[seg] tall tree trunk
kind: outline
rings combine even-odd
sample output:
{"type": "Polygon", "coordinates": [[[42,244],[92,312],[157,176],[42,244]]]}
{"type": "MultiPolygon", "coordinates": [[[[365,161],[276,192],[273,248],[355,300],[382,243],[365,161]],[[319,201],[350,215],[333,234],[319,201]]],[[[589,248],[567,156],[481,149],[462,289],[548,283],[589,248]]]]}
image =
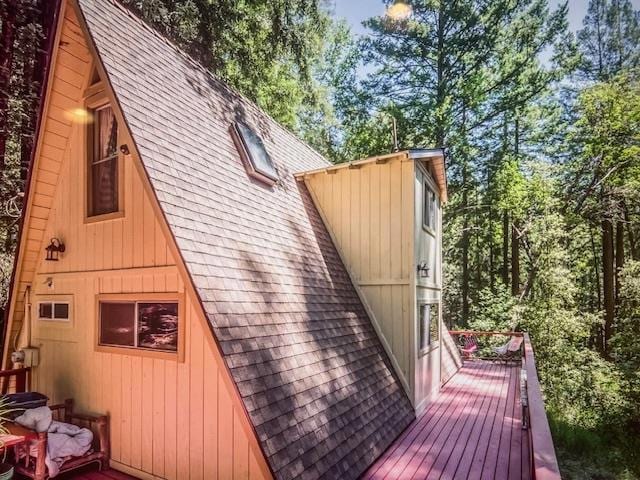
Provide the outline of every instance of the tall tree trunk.
{"type": "Polygon", "coordinates": [[[489,242],[489,282],[491,291],[495,293],[495,278],[494,239],[494,212],[492,207],[489,207],[489,231],[490,235],[489,242]]]}
{"type": "MultiPolygon", "coordinates": [[[[511,236],[511,278],[512,296],[519,296],[520,290],[520,272],[519,249],[520,244],[517,219],[512,219],[511,236]]],[[[514,125],[514,156],[519,166],[519,119],[516,114],[514,125]]]]}
{"type": "Polygon", "coordinates": [[[612,333],[615,311],[614,271],[614,255],[613,232],[613,225],[610,217],[605,217],[602,221],[602,255],[604,314],[603,354],[608,357],[609,343],[612,333]]]}
{"type": "Polygon", "coordinates": [[[616,223],[615,246],[615,300],[616,310],[619,306],[620,302],[619,298],[621,286],[621,273],[624,266],[625,259],[624,246],[624,222],[619,218],[616,223]]]}
{"type": "Polygon", "coordinates": [[[465,328],[468,325],[469,311],[469,254],[470,240],[469,229],[468,200],[468,189],[467,185],[468,179],[468,168],[466,159],[463,159],[462,186],[463,190],[462,195],[463,221],[463,229],[461,242],[462,252],[462,283],[461,287],[462,301],[462,323],[465,328]]]}
{"type": "Polygon", "coordinates": [[[9,134],[8,129],[8,111],[9,87],[12,69],[13,54],[13,50],[17,12],[17,0],[7,0],[2,16],[2,31],[0,35],[0,174],[4,173],[5,165],[5,158],[6,146],[9,134]]]}
{"type": "Polygon", "coordinates": [[[594,234],[592,226],[590,226],[590,236],[592,251],[593,258],[594,276],[594,284],[596,293],[597,303],[594,307],[593,311],[600,311],[602,308],[602,300],[600,284],[600,272],[599,265],[600,261],[596,246],[594,234]]]}
{"type": "MultiPolygon", "coordinates": [[[[445,54],[444,50],[445,44],[445,24],[446,20],[444,14],[444,6],[441,4],[438,9],[437,30],[437,40],[436,95],[436,110],[444,105],[446,95],[445,88],[445,54]]],[[[445,138],[446,136],[443,118],[436,118],[435,135],[436,147],[443,147],[445,144],[445,138]]],[[[466,114],[463,106],[463,132],[465,128],[464,125],[466,121],[465,116],[466,114]]]]}
{"type": "Polygon", "coordinates": [[[629,245],[629,252],[631,259],[636,260],[638,259],[638,254],[633,229],[633,224],[632,224],[628,208],[626,202],[622,201],[622,206],[624,221],[627,225],[627,233],[629,245]]]}
{"type": "Polygon", "coordinates": [[[604,77],[603,52],[603,38],[601,20],[601,13],[602,12],[598,11],[596,17],[597,48],[598,54],[598,79],[603,81],[604,77]]]}
{"type": "Polygon", "coordinates": [[[518,227],[514,220],[511,231],[511,264],[512,296],[518,296],[520,292],[520,272],[519,249],[519,236],[518,227]]]}
{"type": "Polygon", "coordinates": [[[33,133],[37,111],[37,104],[38,80],[36,70],[34,66],[35,59],[24,58],[22,79],[23,83],[21,89],[21,94],[25,107],[25,114],[21,117],[20,134],[20,140],[21,144],[20,155],[20,165],[21,177],[24,181],[26,171],[30,158],[30,153],[33,146],[33,133]]]}
{"type": "Polygon", "coordinates": [[[480,207],[479,190],[477,186],[475,188],[475,207],[474,205],[475,213],[475,227],[476,260],[476,291],[480,291],[482,287],[482,272],[483,268],[482,261],[482,250],[481,246],[482,242],[482,230],[480,227],[481,223],[480,212],[480,207]]]}
{"type": "Polygon", "coordinates": [[[509,284],[509,233],[510,227],[509,216],[507,212],[503,212],[502,224],[502,235],[503,239],[502,248],[502,281],[506,288],[509,284]]]}
{"type": "MultiPolygon", "coordinates": [[[[469,168],[467,154],[466,143],[461,150],[462,172],[462,198],[463,228],[461,241],[462,253],[462,283],[461,287],[462,301],[462,305],[461,320],[464,327],[468,325],[470,307],[469,302],[469,254],[470,244],[469,221],[469,168]]],[[[466,142],[466,108],[463,104],[461,132],[462,130],[462,141],[466,142]]],[[[440,9],[440,15],[442,15],[442,6],[440,9]]],[[[444,26],[439,23],[439,29],[444,26]]],[[[443,19],[439,17],[440,22],[443,19]]]]}

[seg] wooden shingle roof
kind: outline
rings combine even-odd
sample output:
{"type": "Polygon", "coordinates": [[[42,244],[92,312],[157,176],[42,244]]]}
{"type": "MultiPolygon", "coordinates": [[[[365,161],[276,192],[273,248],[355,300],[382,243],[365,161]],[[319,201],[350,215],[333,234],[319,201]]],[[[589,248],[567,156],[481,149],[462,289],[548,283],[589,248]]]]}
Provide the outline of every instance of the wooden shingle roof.
{"type": "Polygon", "coordinates": [[[396,376],[325,227],[303,183],[295,180],[294,173],[325,167],[328,162],[252,104],[210,74],[126,10],[110,0],[79,0],[80,8],[154,190],[274,475],[280,479],[357,478],[413,420],[413,409],[396,376]],[[272,188],[248,177],[228,128],[237,119],[251,126],[260,134],[281,178],[272,188]]]}

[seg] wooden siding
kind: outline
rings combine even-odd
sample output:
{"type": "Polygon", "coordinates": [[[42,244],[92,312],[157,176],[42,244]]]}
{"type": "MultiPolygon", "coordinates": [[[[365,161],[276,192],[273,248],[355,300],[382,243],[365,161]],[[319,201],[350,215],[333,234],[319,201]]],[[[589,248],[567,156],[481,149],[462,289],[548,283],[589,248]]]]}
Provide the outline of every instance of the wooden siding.
{"type": "Polygon", "coordinates": [[[371,162],[354,168],[347,168],[304,176],[305,181],[341,255],[370,313],[405,387],[411,391],[411,370],[413,335],[411,282],[413,273],[413,197],[414,163],[401,157],[394,157],[380,163],[371,162]]]}
{"type": "Polygon", "coordinates": [[[95,276],[78,273],[54,276],[54,288],[48,288],[45,281],[49,273],[37,273],[32,299],[34,304],[41,295],[47,298],[57,295],[73,295],[73,328],[70,332],[64,325],[43,327],[43,322],[34,320],[33,343],[40,348],[40,366],[34,369],[32,388],[49,396],[52,402],[57,403],[70,396],[76,399],[79,410],[108,412],[111,418],[112,459],[119,464],[134,469],[132,473],[146,473],[162,478],[262,478],[242,425],[243,413],[235,402],[222,377],[227,375],[219,358],[211,347],[198,304],[187,299],[185,311],[185,361],[161,360],[143,356],[102,353],[95,350],[96,308],[96,295],[120,293],[185,292],[185,287],[176,267],[152,269],[107,270],[95,276]]]}
{"type": "MultiPolygon", "coordinates": [[[[416,265],[426,263],[429,269],[428,276],[423,278],[416,270],[414,271],[416,299],[415,308],[418,317],[417,304],[424,302],[428,303],[437,302],[440,306],[438,314],[442,315],[442,264],[441,260],[442,240],[442,223],[441,208],[439,203],[436,213],[436,225],[434,230],[427,230],[423,226],[425,183],[439,196],[438,188],[432,177],[422,165],[415,169],[415,180],[414,197],[415,204],[414,215],[415,243],[414,260],[416,265]]],[[[443,349],[443,332],[444,328],[441,323],[440,330],[440,340],[437,347],[433,348],[424,354],[416,356],[414,378],[414,394],[416,409],[420,413],[438,394],[442,380],[441,373],[442,355],[448,355],[449,350],[443,349]]],[[[447,358],[444,363],[452,364],[447,358]]]]}
{"type": "Polygon", "coordinates": [[[34,369],[32,387],[56,402],[68,397],[75,397],[79,409],[108,413],[111,418],[112,466],[142,478],[243,479],[268,478],[268,468],[200,306],[176,261],[175,248],[140,171],[135,154],[124,157],[124,217],[93,223],[84,223],[84,125],[73,123],[68,112],[83,105],[83,94],[91,69],[91,56],[74,9],[67,4],[62,17],[61,35],[50,82],[50,103],[46,108],[33,179],[19,264],[17,290],[13,297],[11,331],[14,337],[19,332],[24,316],[24,296],[27,285],[31,286],[31,303],[35,306],[38,300],[59,295],[72,299],[72,319],[69,325],[33,321],[32,343],[40,349],[40,365],[34,369]],[[143,293],[181,293],[185,299],[185,362],[96,351],[96,294],[143,293]],[[54,235],[66,244],[67,250],[58,262],[44,262],[44,247],[54,235]]]}

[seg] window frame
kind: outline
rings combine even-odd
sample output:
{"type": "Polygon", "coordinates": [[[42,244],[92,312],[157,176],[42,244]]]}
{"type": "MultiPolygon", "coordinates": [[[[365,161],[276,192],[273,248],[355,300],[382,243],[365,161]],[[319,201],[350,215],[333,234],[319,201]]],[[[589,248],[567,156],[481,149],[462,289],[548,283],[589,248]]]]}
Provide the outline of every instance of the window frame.
{"type": "Polygon", "coordinates": [[[438,196],[436,191],[433,187],[427,175],[423,174],[422,210],[422,223],[423,229],[435,237],[438,229],[438,196]],[[430,224],[431,220],[433,221],[433,225],[430,224]],[[430,208],[426,208],[428,204],[430,208]]]}
{"type": "Polygon", "coordinates": [[[422,357],[439,348],[442,334],[440,322],[440,306],[441,302],[439,300],[431,299],[429,300],[422,300],[418,301],[417,307],[417,345],[418,357],[422,357]],[[438,337],[434,342],[431,338],[431,324],[427,325],[427,328],[423,330],[423,319],[422,312],[423,308],[429,306],[431,311],[429,317],[430,322],[435,319],[438,335],[438,337]],[[427,345],[423,346],[423,332],[427,332],[429,341],[427,345]],[[433,307],[436,307],[436,316],[433,315],[433,307]]]}
{"type": "Polygon", "coordinates": [[[278,170],[261,137],[250,125],[240,121],[235,121],[230,125],[230,130],[236,147],[240,154],[241,159],[249,175],[254,178],[270,186],[274,185],[279,181],[278,170]],[[268,174],[270,173],[257,168],[248,147],[246,140],[239,127],[241,125],[252,131],[258,138],[275,172],[275,175],[268,174]]]}
{"type": "Polygon", "coordinates": [[[85,139],[84,143],[85,147],[83,164],[84,186],[84,224],[117,219],[124,217],[124,155],[118,150],[116,154],[117,182],[117,201],[118,207],[117,211],[101,214],[92,214],[92,207],[91,203],[92,195],[92,183],[91,179],[93,160],[96,150],[96,146],[94,141],[96,124],[95,119],[96,112],[107,107],[112,107],[118,126],[118,146],[122,143],[123,133],[123,126],[118,114],[117,109],[108,97],[103,84],[100,82],[87,88],[84,108],[90,113],[88,121],[84,129],[85,139]]]}
{"type": "MultiPolygon", "coordinates": [[[[110,353],[123,355],[138,356],[183,362],[185,357],[185,325],[186,321],[183,294],[172,292],[166,293],[102,294],[96,295],[95,306],[95,337],[94,341],[95,351],[106,353],[110,353]],[[125,303],[177,303],[178,307],[178,330],[177,351],[157,350],[142,347],[132,346],[124,346],[101,344],[100,339],[101,328],[100,305],[102,302],[125,303]]],[[[137,325],[138,308],[136,304],[134,319],[137,325]]],[[[137,340],[137,329],[135,333],[137,340]]]]}
{"type": "Polygon", "coordinates": [[[39,322],[48,322],[52,324],[67,325],[72,323],[72,301],[66,298],[62,299],[52,298],[50,297],[48,298],[37,299],[36,304],[37,318],[39,322]],[[67,318],[55,318],[55,304],[66,305],[68,309],[67,318]],[[51,317],[44,317],[40,316],[40,306],[44,304],[52,304],[52,310],[51,317]]]}
{"type": "Polygon", "coordinates": [[[35,291],[31,307],[31,316],[34,320],[32,324],[33,330],[33,337],[44,340],[53,340],[65,342],[78,343],[75,318],[76,313],[74,295],[72,294],[51,293],[44,291],[35,291]],[[39,316],[39,307],[41,303],[66,303],[69,307],[68,320],[41,318],[39,316]]]}

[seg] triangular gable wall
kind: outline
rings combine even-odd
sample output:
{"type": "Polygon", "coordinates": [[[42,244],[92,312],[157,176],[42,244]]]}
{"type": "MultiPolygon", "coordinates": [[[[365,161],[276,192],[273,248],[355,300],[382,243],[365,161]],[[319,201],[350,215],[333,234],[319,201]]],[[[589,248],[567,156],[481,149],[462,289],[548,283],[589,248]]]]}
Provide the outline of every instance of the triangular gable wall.
{"type": "MultiPolygon", "coordinates": [[[[95,61],[73,2],[63,2],[33,170],[10,308],[11,320],[4,355],[11,352],[14,341],[26,343],[24,323],[24,293],[29,284],[31,302],[57,296],[72,298],[72,328],[49,327],[33,320],[32,345],[40,348],[41,362],[33,373],[32,388],[47,394],[54,403],[73,396],[80,409],[107,412],[111,418],[112,458],[116,467],[136,475],[152,475],[164,478],[266,478],[272,477],[237,391],[219,351],[136,152],[124,158],[124,218],[89,224],[84,219],[84,125],[76,120],[94,67],[104,75],[101,65],[95,61]],[[176,292],[184,299],[185,343],[184,362],[104,353],[95,351],[95,300],[97,294],[176,292]],[[60,262],[44,262],[44,248],[54,235],[65,242],[67,249],[60,262]]],[[[121,130],[125,128],[121,112],[117,111],[121,130]]],[[[108,93],[115,108],[113,92],[108,93]]]]}

